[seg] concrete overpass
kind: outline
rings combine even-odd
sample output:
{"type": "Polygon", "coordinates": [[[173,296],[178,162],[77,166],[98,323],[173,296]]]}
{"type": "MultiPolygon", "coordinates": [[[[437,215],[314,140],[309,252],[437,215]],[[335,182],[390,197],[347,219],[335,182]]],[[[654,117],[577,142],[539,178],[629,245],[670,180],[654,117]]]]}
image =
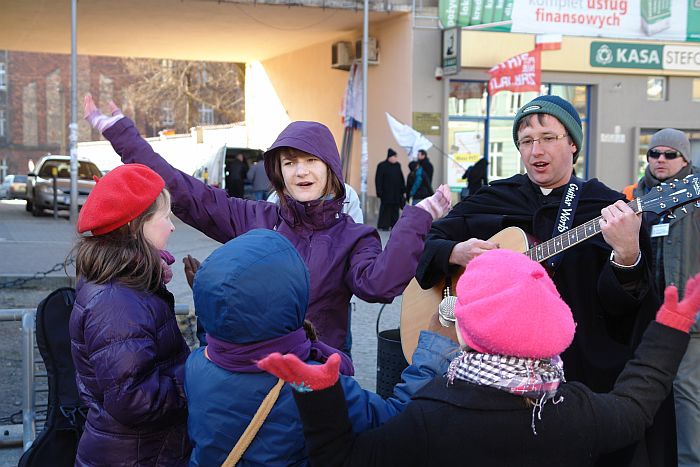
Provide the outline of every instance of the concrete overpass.
{"type": "MultiPolygon", "coordinates": [[[[78,55],[132,57],[241,62],[246,63],[246,119],[253,147],[267,147],[285,125],[294,120],[314,120],[327,124],[340,147],[346,137],[339,113],[349,73],[331,67],[331,48],[335,41],[354,42],[362,37],[363,0],[78,0],[78,55]]],[[[385,157],[387,147],[396,145],[386,122],[385,111],[405,122],[411,122],[416,97],[422,112],[441,112],[443,84],[434,80],[433,73],[439,63],[440,35],[436,25],[437,0],[370,0],[370,36],[377,40],[381,58],[368,71],[369,181],[368,194],[374,195],[374,166],[385,157]]],[[[70,52],[70,0],[0,0],[0,50],[7,50],[66,54],[70,52]]],[[[360,191],[360,146],[359,130],[349,136],[353,142],[347,181],[360,191]]]]}
{"type": "MultiPolygon", "coordinates": [[[[362,2],[339,0],[297,0],[286,2],[205,0],[78,0],[78,53],[88,55],[121,56],[244,62],[261,61],[315,44],[331,40],[362,27],[362,2]]],[[[57,53],[70,53],[70,0],[1,0],[0,5],[0,49],[57,53]]],[[[411,11],[411,4],[372,0],[370,22],[385,20],[402,12],[411,11]]]]}

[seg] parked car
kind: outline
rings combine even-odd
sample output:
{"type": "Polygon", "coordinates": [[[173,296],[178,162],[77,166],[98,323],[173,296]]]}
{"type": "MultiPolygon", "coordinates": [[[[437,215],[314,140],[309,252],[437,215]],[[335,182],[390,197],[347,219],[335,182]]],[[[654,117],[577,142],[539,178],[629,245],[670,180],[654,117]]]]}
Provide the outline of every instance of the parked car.
{"type": "Polygon", "coordinates": [[[24,199],[25,196],[27,175],[16,175],[12,174],[6,176],[3,182],[0,186],[0,199],[6,198],[9,199],[24,199]]]}
{"type": "MultiPolygon", "coordinates": [[[[55,168],[57,190],[56,195],[57,206],[59,210],[66,210],[70,208],[70,156],[49,155],[42,158],[35,167],[35,171],[28,174],[26,189],[26,210],[37,216],[41,214],[44,209],[53,209],[54,194],[52,173],[55,168]]],[[[103,176],[95,164],[88,160],[80,159],[78,163],[78,207],[82,206],[96,183],[93,178],[103,176]]]]}

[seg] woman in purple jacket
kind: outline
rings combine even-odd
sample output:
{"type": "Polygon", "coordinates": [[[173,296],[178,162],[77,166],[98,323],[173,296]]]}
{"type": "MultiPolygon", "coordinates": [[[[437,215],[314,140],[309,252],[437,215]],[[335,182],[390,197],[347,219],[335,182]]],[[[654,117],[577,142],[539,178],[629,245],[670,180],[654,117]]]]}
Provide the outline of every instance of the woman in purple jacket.
{"type": "Polygon", "coordinates": [[[97,108],[89,94],[85,98],[85,119],[109,140],[123,162],[145,164],[162,176],[172,196],[174,215],[214,239],[223,243],[252,229],[266,228],[275,230],[290,240],[300,254],[310,272],[311,292],[307,317],[314,325],[322,342],[349,353],[349,302],[353,294],[367,302],[389,303],[405,289],[415,272],[431,222],[449,211],[449,187],[442,185],[433,196],[415,206],[406,206],[383,251],[378,231],[370,226],[356,223],[342,211],[345,192],[340,159],[333,136],[327,127],[317,122],[293,122],[284,129],[264,155],[265,170],[281,201],[279,206],[267,202],[229,198],[224,190],[212,187],[170,166],[139,134],[131,120],[123,116],[117,107],[111,102],[112,117],[104,116],[97,108]]]}
{"type": "Polygon", "coordinates": [[[76,466],[169,466],[186,465],[190,451],[187,433],[187,404],[183,386],[184,367],[189,351],[176,322],[173,297],[164,286],[171,276],[169,265],[175,260],[164,249],[174,227],[170,219],[170,199],[162,177],[140,163],[117,167],[99,181],[85,202],[78,219],[78,233],[92,233],[80,238],[75,248],[78,282],[76,299],[69,323],[72,353],[80,396],[89,409],[84,432],[79,442],[76,466]]]}

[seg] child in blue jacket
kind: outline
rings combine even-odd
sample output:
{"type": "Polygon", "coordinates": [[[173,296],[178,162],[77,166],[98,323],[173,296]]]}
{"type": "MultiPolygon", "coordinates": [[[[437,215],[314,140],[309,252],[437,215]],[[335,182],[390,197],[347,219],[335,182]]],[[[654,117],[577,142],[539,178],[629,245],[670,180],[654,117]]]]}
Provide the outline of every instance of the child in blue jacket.
{"type": "MultiPolygon", "coordinates": [[[[257,362],[273,352],[292,353],[305,362],[322,363],[337,350],[318,341],[304,324],[309,298],[309,273],[299,254],[290,241],[274,231],[257,229],[233,239],[212,253],[196,273],[193,286],[195,306],[207,332],[207,346],[193,351],[186,364],[185,385],[189,409],[188,431],[193,447],[190,466],[221,465],[248,425],[265,397],[278,380],[257,367],[257,362]]],[[[457,350],[457,344],[446,338],[429,332],[423,332],[411,366],[404,371],[403,382],[395,388],[394,396],[387,400],[362,389],[352,377],[353,369],[351,360],[342,354],[340,377],[354,431],[360,432],[380,425],[402,410],[416,390],[435,376],[445,372],[452,352],[457,350]]],[[[237,465],[294,466],[308,464],[302,426],[289,385],[285,384],[265,421],[237,465]]]]}

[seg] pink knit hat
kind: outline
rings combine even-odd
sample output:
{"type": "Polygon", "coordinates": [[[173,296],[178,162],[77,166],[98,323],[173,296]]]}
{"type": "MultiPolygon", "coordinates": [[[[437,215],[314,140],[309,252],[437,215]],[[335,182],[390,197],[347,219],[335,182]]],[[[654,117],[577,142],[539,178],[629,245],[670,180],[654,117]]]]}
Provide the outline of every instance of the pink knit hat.
{"type": "Polygon", "coordinates": [[[457,303],[455,307],[456,322],[464,343],[475,350],[482,353],[534,358],[547,358],[560,354],[571,344],[575,329],[575,324],[569,307],[561,298],[554,284],[543,267],[523,254],[497,248],[486,252],[471,261],[457,283],[457,303]]]}

